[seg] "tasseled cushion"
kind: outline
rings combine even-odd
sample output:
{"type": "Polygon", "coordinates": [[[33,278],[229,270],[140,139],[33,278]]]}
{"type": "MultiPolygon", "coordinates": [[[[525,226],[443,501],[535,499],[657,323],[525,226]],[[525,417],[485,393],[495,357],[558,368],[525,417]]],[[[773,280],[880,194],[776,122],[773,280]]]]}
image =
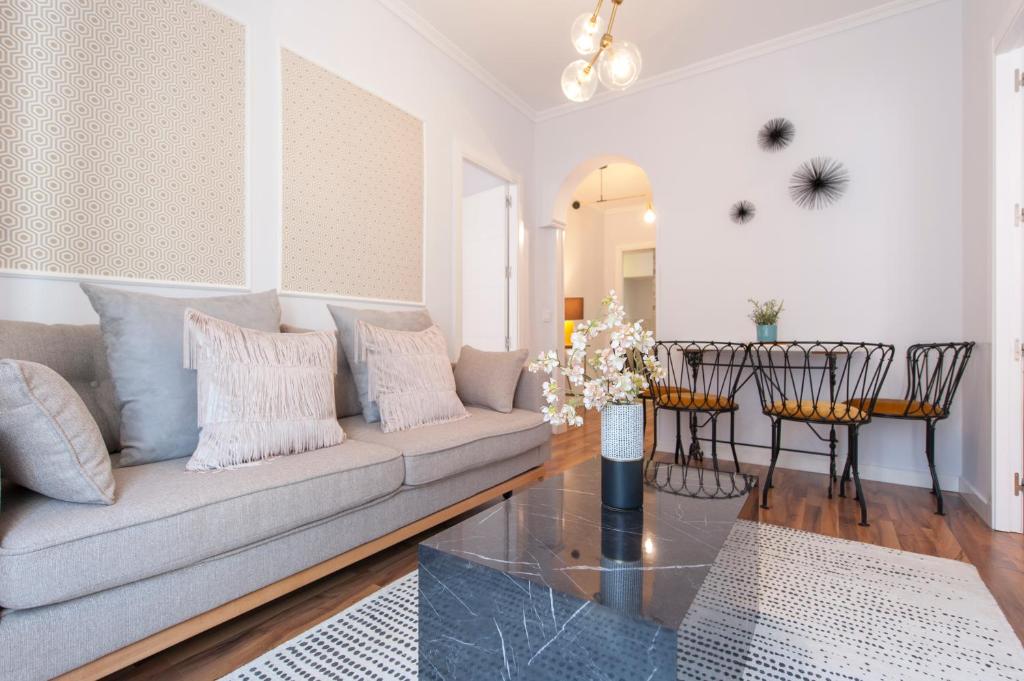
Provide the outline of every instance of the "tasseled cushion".
{"type": "Polygon", "coordinates": [[[340,444],[345,438],[337,419],[334,395],[334,377],[337,365],[337,342],[334,332],[282,334],[247,329],[190,309],[185,312],[184,367],[197,370],[199,443],[186,467],[191,471],[230,468],[261,462],[277,456],[297,453],[340,444]]]}
{"type": "Polygon", "coordinates": [[[469,416],[457,394],[454,376],[444,336],[436,325],[422,331],[401,331],[384,329],[359,320],[357,331],[358,352],[367,363],[369,400],[378,404],[381,417],[381,427],[384,432],[393,432],[463,419],[469,416]]]}

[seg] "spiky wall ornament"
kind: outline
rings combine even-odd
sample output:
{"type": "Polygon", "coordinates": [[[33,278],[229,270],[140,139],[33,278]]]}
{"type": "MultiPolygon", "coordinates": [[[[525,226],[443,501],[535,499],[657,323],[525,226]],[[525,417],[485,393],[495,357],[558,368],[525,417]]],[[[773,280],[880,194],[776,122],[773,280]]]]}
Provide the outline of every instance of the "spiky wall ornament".
{"type": "Polygon", "coordinates": [[[850,181],[849,172],[841,162],[827,157],[816,157],[802,163],[793,174],[789,184],[790,197],[799,207],[811,210],[819,210],[836,202],[844,193],[850,181]]]}
{"type": "Polygon", "coordinates": [[[795,137],[795,127],[793,123],[787,119],[779,117],[771,119],[761,127],[758,133],[758,143],[761,149],[768,152],[778,152],[788,147],[795,137]]]}
{"type": "Polygon", "coordinates": [[[730,212],[730,219],[737,224],[746,224],[753,220],[756,214],[756,207],[752,202],[745,200],[741,200],[732,205],[730,212]]]}

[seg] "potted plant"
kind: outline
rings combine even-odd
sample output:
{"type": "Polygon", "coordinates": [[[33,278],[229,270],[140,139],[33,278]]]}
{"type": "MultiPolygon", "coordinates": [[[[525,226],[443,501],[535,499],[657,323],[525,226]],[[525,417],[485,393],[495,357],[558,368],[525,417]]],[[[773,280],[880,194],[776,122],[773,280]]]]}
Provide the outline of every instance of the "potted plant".
{"type": "Polygon", "coordinates": [[[542,388],[545,405],[542,409],[544,420],[554,425],[582,426],[583,420],[578,411],[579,406],[601,412],[602,502],[613,508],[632,509],[642,506],[643,408],[638,395],[649,386],[649,380],[661,379],[665,372],[652,353],[655,343],[652,333],[644,329],[642,321],[625,322],[625,310],[612,290],[602,302],[605,318],[578,322],[563,364],[554,350],[542,353],[528,366],[531,372],[541,371],[549,375],[542,388]],[[588,347],[596,337],[607,332],[608,346],[588,352],[588,347]],[[568,395],[559,386],[559,375],[565,379],[575,395],[568,395]]]}
{"type": "Polygon", "coordinates": [[[777,333],[777,327],[778,319],[783,311],[783,301],[778,301],[771,299],[762,303],[754,299],[748,301],[754,306],[749,318],[756,324],[757,342],[776,342],[778,338],[777,333]]]}

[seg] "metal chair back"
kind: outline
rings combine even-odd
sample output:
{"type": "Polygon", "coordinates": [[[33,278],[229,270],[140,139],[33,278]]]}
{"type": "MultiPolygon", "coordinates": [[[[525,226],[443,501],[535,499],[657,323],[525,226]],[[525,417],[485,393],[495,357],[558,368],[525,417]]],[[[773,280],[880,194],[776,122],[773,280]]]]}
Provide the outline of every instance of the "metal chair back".
{"type": "Polygon", "coordinates": [[[867,422],[893,360],[894,347],[885,343],[844,342],[815,342],[757,343],[750,345],[750,353],[763,412],[775,418],[826,423],[862,424],[867,422]],[[860,398],[869,400],[866,410],[850,406],[847,402],[860,398]]]}

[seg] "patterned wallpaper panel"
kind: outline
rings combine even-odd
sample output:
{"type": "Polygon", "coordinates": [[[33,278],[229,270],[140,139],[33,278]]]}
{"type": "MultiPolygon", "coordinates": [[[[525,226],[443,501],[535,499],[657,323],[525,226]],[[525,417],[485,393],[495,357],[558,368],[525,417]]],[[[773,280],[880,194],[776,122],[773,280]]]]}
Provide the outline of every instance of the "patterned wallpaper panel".
{"type": "Polygon", "coordinates": [[[195,1],[177,0],[0,0],[0,269],[229,285],[246,284],[244,207],[245,27],[195,1]]]}
{"type": "Polygon", "coordinates": [[[282,50],[283,146],[283,225],[282,288],[287,291],[418,302],[423,299],[423,134],[420,120],[288,50],[282,50]]]}

